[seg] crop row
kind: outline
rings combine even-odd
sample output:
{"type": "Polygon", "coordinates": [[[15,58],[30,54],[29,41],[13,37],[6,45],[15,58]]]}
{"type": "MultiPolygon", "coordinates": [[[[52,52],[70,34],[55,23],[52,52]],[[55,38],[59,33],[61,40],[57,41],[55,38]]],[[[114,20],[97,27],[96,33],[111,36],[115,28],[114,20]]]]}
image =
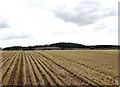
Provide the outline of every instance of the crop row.
{"type": "MultiPolygon", "coordinates": [[[[2,85],[44,85],[49,87],[53,85],[57,86],[62,85],[87,85],[91,86],[96,85],[117,85],[117,79],[116,75],[118,74],[112,74],[112,70],[110,73],[105,72],[100,68],[98,68],[97,65],[99,64],[94,64],[92,67],[90,62],[90,61],[85,61],[86,58],[83,57],[87,57],[87,55],[84,56],[84,52],[83,55],[81,51],[80,55],[78,51],[72,51],[77,55],[75,55],[68,51],[61,53],[63,52],[57,51],[3,51],[2,55],[3,53],[1,60],[0,58],[0,63],[2,63],[0,69],[2,69],[2,77],[0,77],[0,82],[2,79],[2,85]],[[96,67],[93,67],[95,65],[96,67]]],[[[101,55],[104,57],[107,57],[105,52],[103,55],[100,53],[102,52],[98,52],[98,57],[101,55]]],[[[107,52],[107,54],[111,54],[110,58],[111,57],[113,57],[111,53],[107,52]]],[[[95,57],[93,54],[91,57],[93,56],[93,58],[95,57]]],[[[88,59],[88,60],[90,59],[88,55],[88,59]]]]}
{"type": "Polygon", "coordinates": [[[89,61],[88,64],[84,62],[78,62],[80,61],[73,58],[65,57],[63,56],[65,55],[62,56],[58,54],[50,53],[49,52],[48,58],[50,58],[49,54],[50,55],[55,56],[52,58],[56,58],[54,59],[51,60],[58,61],[55,59],[57,58],[59,63],[61,64],[59,65],[63,65],[67,67],[65,68],[67,68],[71,71],[75,71],[73,72],[79,75],[79,76],[83,75],[87,78],[91,79],[91,81],[93,81],[97,83],[107,85],[105,84],[110,84],[114,85],[117,84],[117,78],[114,77],[116,76],[111,75],[100,70],[95,69],[98,67],[96,67],[94,68],[89,66],[89,61]]]}

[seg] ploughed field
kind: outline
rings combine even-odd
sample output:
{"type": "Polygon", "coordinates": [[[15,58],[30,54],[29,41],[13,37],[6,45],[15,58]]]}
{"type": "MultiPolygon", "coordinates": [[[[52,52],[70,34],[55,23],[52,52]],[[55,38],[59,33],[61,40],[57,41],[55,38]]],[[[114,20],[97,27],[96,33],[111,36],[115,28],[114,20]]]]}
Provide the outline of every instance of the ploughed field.
{"type": "Polygon", "coordinates": [[[57,86],[60,85],[90,85],[88,86],[97,85],[118,85],[118,51],[116,50],[47,50],[39,51],[35,50],[37,51],[0,51],[2,52],[2,56],[0,56],[0,71],[2,74],[0,78],[1,84],[4,85],[44,85],[48,87],[55,85],[57,86]]]}

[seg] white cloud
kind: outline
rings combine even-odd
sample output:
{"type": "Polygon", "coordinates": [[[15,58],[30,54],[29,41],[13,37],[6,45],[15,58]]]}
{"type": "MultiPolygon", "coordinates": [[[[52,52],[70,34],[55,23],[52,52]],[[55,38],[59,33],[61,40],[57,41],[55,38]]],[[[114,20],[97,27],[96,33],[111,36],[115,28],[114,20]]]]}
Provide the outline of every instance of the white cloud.
{"type": "Polygon", "coordinates": [[[117,44],[118,39],[117,34],[117,24],[118,26],[116,13],[117,11],[117,0],[102,0],[98,1],[94,0],[47,0],[1,0],[0,3],[0,22],[2,18],[3,19],[7,20],[4,24],[8,25],[11,27],[6,27],[6,29],[1,29],[0,32],[0,44],[2,47],[16,45],[24,45],[22,46],[41,44],[45,44],[57,42],[76,42],[82,44],[111,44],[117,44]],[[101,7],[97,6],[100,4],[101,7]],[[82,25],[84,26],[79,26],[82,25]]]}

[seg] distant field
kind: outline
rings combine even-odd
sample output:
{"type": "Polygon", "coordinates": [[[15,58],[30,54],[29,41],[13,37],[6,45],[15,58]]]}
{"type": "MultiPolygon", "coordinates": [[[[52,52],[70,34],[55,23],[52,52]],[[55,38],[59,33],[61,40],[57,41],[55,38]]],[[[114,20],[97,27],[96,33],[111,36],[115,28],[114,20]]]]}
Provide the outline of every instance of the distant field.
{"type": "Polygon", "coordinates": [[[1,66],[0,67],[0,71],[2,68],[2,75],[0,78],[2,85],[45,85],[48,87],[52,85],[57,85],[55,86],[62,85],[118,85],[118,51],[116,50],[44,50],[42,51],[2,51],[2,58],[0,55],[0,62],[1,66]]]}

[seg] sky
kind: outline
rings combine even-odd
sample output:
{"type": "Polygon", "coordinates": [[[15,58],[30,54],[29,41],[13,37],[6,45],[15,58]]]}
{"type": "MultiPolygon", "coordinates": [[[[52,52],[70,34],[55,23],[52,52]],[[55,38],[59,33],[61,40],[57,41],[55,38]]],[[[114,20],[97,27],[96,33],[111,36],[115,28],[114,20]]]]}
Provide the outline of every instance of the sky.
{"type": "Polygon", "coordinates": [[[0,46],[2,47],[17,46],[28,46],[50,44],[60,42],[69,42],[82,44],[87,45],[118,45],[118,1],[120,0],[0,0],[0,46]]]}

